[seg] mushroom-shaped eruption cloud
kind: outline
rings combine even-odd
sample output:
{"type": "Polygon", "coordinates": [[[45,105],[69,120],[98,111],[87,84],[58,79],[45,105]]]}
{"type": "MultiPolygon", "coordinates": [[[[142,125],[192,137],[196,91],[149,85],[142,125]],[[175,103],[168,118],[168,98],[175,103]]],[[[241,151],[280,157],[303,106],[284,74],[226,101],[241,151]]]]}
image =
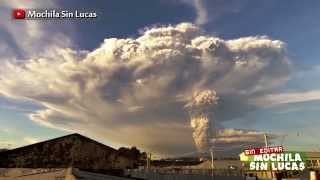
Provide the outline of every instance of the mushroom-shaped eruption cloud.
{"type": "Polygon", "coordinates": [[[223,121],[238,119],[252,109],[259,106],[251,102],[257,98],[271,93],[287,81],[290,67],[285,48],[284,43],[278,40],[273,40],[265,36],[256,36],[227,40],[205,33],[201,28],[189,23],[149,28],[136,37],[126,38],[106,38],[101,46],[91,51],[78,51],[64,48],[46,55],[25,60],[9,61],[0,61],[0,94],[6,97],[29,101],[37,105],[38,109],[28,114],[31,120],[39,124],[50,127],[70,131],[76,131],[95,138],[103,139],[114,145],[131,145],[138,146],[155,153],[172,155],[187,152],[195,151],[194,141],[199,149],[208,148],[208,137],[214,137],[214,127],[220,127],[223,121]],[[209,114],[214,109],[214,120],[209,114]],[[190,116],[186,112],[184,105],[188,109],[190,116]],[[217,94],[220,100],[217,105],[217,94]],[[191,128],[189,121],[191,116],[191,128]]]}

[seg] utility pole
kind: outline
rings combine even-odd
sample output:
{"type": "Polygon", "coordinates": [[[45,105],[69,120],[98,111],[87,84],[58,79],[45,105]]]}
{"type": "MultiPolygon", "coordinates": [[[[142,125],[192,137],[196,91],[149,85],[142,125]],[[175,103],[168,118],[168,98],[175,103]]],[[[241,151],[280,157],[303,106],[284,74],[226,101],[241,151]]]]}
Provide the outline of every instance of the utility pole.
{"type": "Polygon", "coordinates": [[[151,160],[152,154],[150,153],[148,154],[147,155],[147,170],[149,170],[151,166],[151,160]]]}
{"type": "Polygon", "coordinates": [[[214,174],[214,164],[213,160],[214,162],[213,151],[213,147],[210,148],[211,162],[211,175],[213,178],[214,174]]]}
{"type": "MultiPolygon", "coordinates": [[[[265,145],[266,149],[268,146],[268,142],[267,135],[268,134],[264,133],[264,137],[265,145]]],[[[269,163],[268,162],[269,166],[271,175],[271,178],[273,178],[273,172],[271,168],[271,164],[269,163]]]]}
{"type": "Polygon", "coordinates": [[[289,135],[283,135],[282,138],[281,142],[281,146],[283,146],[285,138],[289,135]]]}
{"type": "Polygon", "coordinates": [[[267,136],[264,132],[264,135],[265,147],[268,147],[268,143],[267,136]]]}

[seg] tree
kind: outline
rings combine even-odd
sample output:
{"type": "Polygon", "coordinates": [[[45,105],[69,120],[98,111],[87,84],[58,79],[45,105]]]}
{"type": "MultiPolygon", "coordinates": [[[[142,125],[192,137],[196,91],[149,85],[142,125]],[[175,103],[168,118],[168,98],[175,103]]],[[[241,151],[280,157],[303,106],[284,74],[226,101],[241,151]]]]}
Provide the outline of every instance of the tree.
{"type": "Polygon", "coordinates": [[[0,152],[3,152],[8,150],[9,149],[1,148],[0,147],[0,152]]]}
{"type": "Polygon", "coordinates": [[[120,147],[118,151],[119,155],[125,156],[129,158],[138,162],[138,161],[145,160],[147,158],[147,154],[144,152],[140,152],[140,150],[136,147],[127,148],[125,147],[120,147]]]}

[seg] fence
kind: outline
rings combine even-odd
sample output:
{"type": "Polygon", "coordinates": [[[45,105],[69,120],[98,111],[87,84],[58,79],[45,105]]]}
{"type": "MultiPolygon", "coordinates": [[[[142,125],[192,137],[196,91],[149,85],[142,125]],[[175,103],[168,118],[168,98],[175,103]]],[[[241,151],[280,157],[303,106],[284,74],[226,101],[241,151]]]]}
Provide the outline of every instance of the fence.
{"type": "Polygon", "coordinates": [[[135,169],[137,170],[127,170],[125,174],[135,178],[139,178],[149,180],[242,180],[244,179],[243,172],[238,170],[215,170],[215,171],[203,169],[159,169],[145,170],[141,170],[135,169]]]}

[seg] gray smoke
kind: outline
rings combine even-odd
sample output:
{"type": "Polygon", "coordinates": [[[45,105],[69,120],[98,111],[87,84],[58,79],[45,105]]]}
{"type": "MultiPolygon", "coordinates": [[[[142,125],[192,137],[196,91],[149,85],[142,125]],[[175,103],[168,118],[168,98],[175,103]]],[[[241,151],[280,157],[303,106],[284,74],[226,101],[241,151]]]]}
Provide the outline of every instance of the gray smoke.
{"type": "Polygon", "coordinates": [[[215,138],[214,127],[214,121],[213,123],[209,116],[209,112],[212,107],[213,106],[217,104],[218,97],[216,96],[216,92],[212,90],[203,90],[205,91],[196,92],[193,97],[189,103],[185,105],[185,108],[187,108],[189,112],[191,120],[191,126],[193,129],[193,138],[198,150],[203,151],[207,151],[210,146],[210,141],[214,136],[215,138]]]}
{"type": "Polygon", "coordinates": [[[48,57],[34,58],[18,63],[1,61],[0,78],[0,93],[4,96],[21,100],[28,100],[36,104],[40,105],[40,109],[29,114],[30,119],[39,124],[49,127],[78,132],[102,139],[107,139],[109,143],[124,145],[135,145],[154,152],[169,154],[194,150],[193,140],[200,149],[208,147],[208,137],[214,137],[213,129],[223,121],[234,119],[248,113],[249,106],[257,106],[249,104],[249,100],[269,94],[287,81],[289,73],[289,64],[283,42],[263,36],[248,37],[231,40],[226,40],[206,34],[198,27],[188,23],[182,23],[174,26],[155,27],[148,29],[138,37],[125,39],[111,38],[105,39],[101,46],[91,52],[79,51],[63,48],[48,57]],[[190,128],[184,108],[185,104],[189,109],[192,121],[190,128]],[[210,115],[212,108],[214,109],[214,120],[210,115]],[[217,95],[219,95],[219,104],[217,105],[217,95]]]}

